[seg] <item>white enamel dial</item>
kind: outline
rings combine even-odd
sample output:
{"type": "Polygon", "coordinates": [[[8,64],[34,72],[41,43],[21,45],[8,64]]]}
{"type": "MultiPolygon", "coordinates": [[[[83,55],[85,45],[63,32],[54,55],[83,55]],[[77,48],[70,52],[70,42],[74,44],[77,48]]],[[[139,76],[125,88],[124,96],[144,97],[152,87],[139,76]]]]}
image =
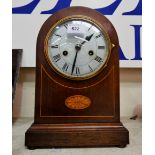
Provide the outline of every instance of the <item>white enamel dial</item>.
{"type": "Polygon", "coordinates": [[[73,20],[69,20],[62,23],[56,26],[50,33],[48,37],[48,47],[47,54],[51,64],[55,71],[56,71],[62,75],[69,78],[78,79],[89,78],[95,75],[102,69],[106,62],[109,56],[109,43],[106,35],[101,32],[100,28],[91,22],[86,20],[74,19],[73,20]]]}

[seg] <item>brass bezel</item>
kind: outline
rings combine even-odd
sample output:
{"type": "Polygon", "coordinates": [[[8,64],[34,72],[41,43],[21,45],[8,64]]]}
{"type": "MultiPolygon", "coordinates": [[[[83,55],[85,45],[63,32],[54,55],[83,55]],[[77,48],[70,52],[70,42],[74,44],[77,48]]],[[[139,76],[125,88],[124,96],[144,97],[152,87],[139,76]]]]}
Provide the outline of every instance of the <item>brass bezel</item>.
{"type": "Polygon", "coordinates": [[[111,44],[110,38],[107,32],[103,29],[100,27],[104,27],[102,25],[95,20],[87,16],[79,15],[71,15],[73,16],[68,16],[64,18],[63,18],[57,22],[51,27],[46,36],[44,43],[44,52],[46,59],[48,63],[55,72],[60,75],[68,79],[73,80],[82,80],[89,79],[95,76],[101,72],[107,65],[108,61],[109,60],[112,48],[115,46],[112,42],[111,44]],[[93,24],[94,25],[100,30],[105,37],[106,41],[108,45],[108,55],[106,60],[102,66],[98,71],[93,74],[89,75],[89,73],[87,76],[83,77],[75,77],[75,76],[73,77],[66,75],[57,70],[53,65],[49,57],[48,52],[48,40],[50,36],[50,35],[53,31],[57,25],[62,24],[64,22],[70,21],[71,20],[81,20],[86,21],[93,24]]]}

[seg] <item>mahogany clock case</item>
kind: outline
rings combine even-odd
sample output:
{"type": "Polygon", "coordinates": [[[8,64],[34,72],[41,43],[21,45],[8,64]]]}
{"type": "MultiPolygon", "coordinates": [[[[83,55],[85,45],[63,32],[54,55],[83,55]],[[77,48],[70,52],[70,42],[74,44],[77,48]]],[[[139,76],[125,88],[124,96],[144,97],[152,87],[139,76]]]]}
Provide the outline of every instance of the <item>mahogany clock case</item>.
{"type": "Polygon", "coordinates": [[[72,147],[105,146],[126,146],[129,142],[129,131],[124,127],[120,121],[119,80],[119,44],[117,34],[113,26],[108,19],[101,14],[92,9],[81,7],[71,7],[62,10],[49,17],[43,25],[38,36],[36,54],[36,76],[35,99],[35,115],[34,122],[30,128],[27,131],[25,135],[25,145],[29,148],[63,147],[72,147]],[[64,77],[56,73],[51,67],[45,54],[45,40],[49,31],[54,24],[67,17],[84,19],[82,20],[88,19],[99,24],[100,28],[108,34],[111,44],[111,53],[105,68],[95,76],[89,79],[83,80],[72,80],[64,77]],[[77,110],[68,108],[65,104],[65,101],[69,96],[79,95],[88,97],[91,101],[90,106],[84,109],[77,110]]]}

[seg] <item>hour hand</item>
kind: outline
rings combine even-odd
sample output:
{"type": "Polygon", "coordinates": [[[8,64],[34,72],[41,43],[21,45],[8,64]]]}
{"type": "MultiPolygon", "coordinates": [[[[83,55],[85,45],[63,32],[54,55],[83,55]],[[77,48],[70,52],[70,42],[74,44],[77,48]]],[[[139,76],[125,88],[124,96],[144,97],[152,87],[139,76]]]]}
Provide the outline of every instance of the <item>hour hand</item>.
{"type": "Polygon", "coordinates": [[[94,34],[95,33],[92,34],[88,36],[87,35],[85,39],[88,41],[90,41],[92,37],[94,34]]]}
{"type": "Polygon", "coordinates": [[[94,33],[90,35],[85,37],[85,41],[84,41],[80,44],[82,45],[86,42],[90,41],[92,37],[94,34],[94,33]]]}

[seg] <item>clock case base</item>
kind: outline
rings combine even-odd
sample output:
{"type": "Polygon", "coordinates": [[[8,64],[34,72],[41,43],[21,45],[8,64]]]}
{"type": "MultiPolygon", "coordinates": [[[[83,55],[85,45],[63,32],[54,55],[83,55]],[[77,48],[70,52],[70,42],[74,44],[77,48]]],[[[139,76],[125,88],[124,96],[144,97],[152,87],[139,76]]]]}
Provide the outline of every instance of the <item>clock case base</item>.
{"type": "Polygon", "coordinates": [[[44,148],[71,147],[95,147],[108,146],[125,147],[128,143],[129,145],[129,133],[127,129],[121,124],[123,123],[106,123],[84,124],[80,123],[80,124],[77,123],[75,124],[32,124],[25,134],[25,145],[30,149],[44,148]]]}

